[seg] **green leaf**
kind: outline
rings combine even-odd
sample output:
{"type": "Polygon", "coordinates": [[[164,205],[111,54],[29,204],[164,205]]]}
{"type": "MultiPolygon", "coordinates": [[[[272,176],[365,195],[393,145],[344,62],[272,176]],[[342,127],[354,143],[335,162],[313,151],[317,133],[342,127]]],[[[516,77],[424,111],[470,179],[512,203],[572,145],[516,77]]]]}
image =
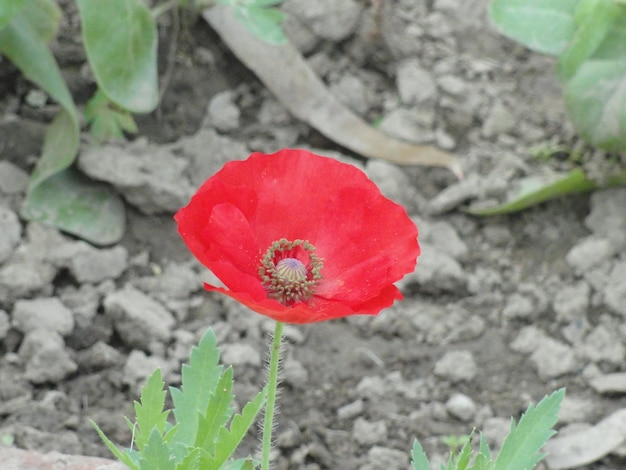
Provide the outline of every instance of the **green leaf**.
{"type": "Polygon", "coordinates": [[[123,204],[118,196],[107,186],[91,182],[77,172],[67,169],[75,161],[79,143],[79,127],[77,111],[72,98],[54,58],[46,44],[47,38],[55,28],[45,26],[45,18],[55,21],[56,7],[50,0],[34,0],[28,2],[14,17],[11,23],[0,31],[0,52],[4,54],[21,70],[25,77],[39,86],[61,105],[62,109],[47,129],[44,139],[42,154],[31,175],[28,193],[21,213],[25,218],[50,224],[96,244],[104,245],[120,241],[125,228],[125,217],[123,204]]]}
{"type": "Polygon", "coordinates": [[[134,406],[135,410],[137,426],[135,434],[135,441],[137,448],[141,451],[147,443],[153,430],[156,429],[160,435],[164,434],[167,422],[169,411],[164,411],[166,394],[160,369],[157,369],[148,379],[142,389],[140,402],[135,402],[134,406]]]}
{"type": "Polygon", "coordinates": [[[270,7],[275,6],[281,4],[285,0],[250,0],[250,5],[257,7],[270,7]]]}
{"type": "Polygon", "coordinates": [[[261,39],[269,43],[279,45],[289,42],[280,25],[284,19],[284,13],[278,9],[253,6],[247,6],[241,7],[235,10],[236,17],[243,23],[248,30],[261,39]]]}
{"type": "Polygon", "coordinates": [[[140,470],[139,462],[134,461],[131,457],[127,452],[123,452],[118,449],[113,442],[108,439],[104,433],[95,422],[90,420],[92,425],[98,434],[109,450],[113,453],[115,457],[127,466],[132,470],[140,470]]]}
{"type": "Polygon", "coordinates": [[[229,430],[224,426],[221,427],[216,441],[216,450],[212,464],[217,468],[221,467],[232,455],[248,431],[265,402],[266,396],[266,390],[262,389],[253,400],[245,405],[241,414],[237,414],[233,417],[229,430]]]}
{"type": "Polygon", "coordinates": [[[173,439],[173,443],[181,444],[189,447],[194,446],[199,425],[198,414],[205,412],[212,394],[214,394],[222,373],[223,367],[219,365],[219,352],[213,332],[209,328],[200,342],[192,351],[189,363],[182,366],[182,381],[181,390],[171,386],[170,390],[174,406],[174,414],[178,427],[173,439]]]}
{"type": "Polygon", "coordinates": [[[48,128],[44,140],[42,155],[31,176],[30,185],[31,189],[52,175],[70,166],[74,160],[78,149],[79,131],[77,111],[57,64],[46,44],[31,22],[32,18],[23,16],[32,12],[27,8],[23,8],[8,26],[0,31],[0,51],[4,54],[21,70],[25,77],[39,86],[61,105],[63,109],[48,128]]]}
{"type": "Polygon", "coordinates": [[[494,470],[528,470],[534,468],[539,461],[544,458],[545,454],[539,452],[550,437],[556,433],[552,428],[557,422],[559,409],[565,393],[563,388],[542,399],[535,407],[530,404],[516,427],[513,419],[510,432],[505,439],[494,465],[494,470]]]}
{"type": "Polygon", "coordinates": [[[576,30],[566,49],[561,53],[558,63],[558,72],[561,80],[567,80],[573,76],[586,59],[592,55],[608,34],[620,11],[620,7],[611,0],[581,0],[576,10],[575,15],[576,30]]]}
{"type": "Polygon", "coordinates": [[[490,458],[480,452],[476,457],[471,467],[469,467],[469,470],[492,470],[494,465],[490,458]]]}
{"type": "Polygon", "coordinates": [[[547,175],[539,175],[527,177],[513,183],[511,191],[504,202],[495,206],[483,207],[479,204],[470,205],[462,210],[465,212],[479,216],[489,216],[500,215],[519,211],[552,199],[566,195],[590,191],[599,188],[626,184],[626,171],[610,178],[602,186],[587,177],[582,169],[578,168],[566,174],[556,173],[551,173],[547,175]]]}
{"type": "Polygon", "coordinates": [[[195,447],[201,447],[211,454],[215,454],[215,441],[221,427],[225,425],[234,412],[231,404],[234,398],[232,393],[233,381],[233,372],[231,367],[228,367],[222,375],[216,387],[215,391],[211,396],[205,411],[200,414],[197,434],[196,436],[195,447]]]}
{"type": "Polygon", "coordinates": [[[491,460],[491,454],[489,446],[483,434],[481,432],[479,442],[479,454],[482,455],[489,461],[491,460]]]}
{"type": "Polygon", "coordinates": [[[505,35],[521,43],[531,49],[543,53],[554,55],[559,55],[564,51],[574,34],[575,29],[574,16],[575,10],[580,0],[493,0],[489,7],[489,17],[496,27],[505,35]]]}
{"type": "Polygon", "coordinates": [[[565,100],[572,120],[579,133],[588,141],[594,145],[608,150],[622,152],[626,150],[626,106],[622,105],[626,102],[626,58],[611,60],[589,60],[582,65],[574,76],[565,86],[565,100]]]}
{"type": "Polygon", "coordinates": [[[461,450],[455,462],[455,470],[466,470],[469,464],[472,452],[471,441],[473,436],[473,432],[466,441],[461,450]]]}
{"type": "Polygon", "coordinates": [[[85,108],[84,113],[85,118],[91,127],[91,134],[97,141],[114,140],[124,139],[124,132],[137,133],[137,127],[130,113],[116,106],[99,90],[88,102],[85,108]]]}
{"type": "Polygon", "coordinates": [[[430,470],[430,464],[428,459],[421,445],[417,439],[415,439],[413,445],[411,453],[411,462],[414,470],[430,470]]]}
{"type": "Polygon", "coordinates": [[[201,449],[194,449],[187,452],[185,456],[180,463],[176,465],[176,470],[200,470],[201,455],[202,455],[201,449]]]}
{"type": "Polygon", "coordinates": [[[153,429],[148,440],[147,444],[140,455],[139,461],[141,470],[176,470],[176,462],[172,459],[169,447],[164,441],[162,436],[157,429],[153,429]]]}
{"type": "Polygon", "coordinates": [[[219,470],[255,470],[255,463],[253,459],[249,458],[245,459],[240,459],[229,461],[222,465],[219,470]]]}
{"type": "Polygon", "coordinates": [[[78,236],[98,245],[107,245],[119,241],[125,232],[125,211],[123,202],[109,186],[92,181],[74,169],[66,169],[50,177],[31,189],[22,208],[21,213],[26,219],[39,221],[59,228],[67,232],[78,236]]]}
{"type": "Polygon", "coordinates": [[[8,25],[16,14],[17,14],[24,4],[24,0],[0,0],[0,29],[1,29],[8,25]]]}
{"type": "Polygon", "coordinates": [[[99,86],[109,99],[119,106],[131,112],[144,113],[154,110],[158,103],[157,50],[157,31],[155,22],[149,10],[142,0],[109,0],[103,1],[77,0],[81,19],[84,42],[88,58],[99,86]]]}

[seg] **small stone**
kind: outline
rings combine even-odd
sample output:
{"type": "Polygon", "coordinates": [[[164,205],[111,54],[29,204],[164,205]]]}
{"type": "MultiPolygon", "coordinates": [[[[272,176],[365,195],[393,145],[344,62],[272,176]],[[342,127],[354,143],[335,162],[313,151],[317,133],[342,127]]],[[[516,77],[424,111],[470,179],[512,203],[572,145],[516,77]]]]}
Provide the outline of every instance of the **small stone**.
{"type": "Polygon", "coordinates": [[[139,140],[130,146],[102,145],[89,147],[81,151],[78,162],[80,169],[92,178],[110,183],[118,189],[125,199],[145,214],[152,214],[166,212],[174,212],[188,202],[194,190],[187,177],[189,161],[176,154],[170,147],[149,145],[139,140]]]}
{"type": "Polygon", "coordinates": [[[626,279],[626,260],[615,263],[612,269],[607,283],[605,284],[603,294],[606,305],[612,310],[626,319],[626,282],[623,281],[626,279]]]}
{"type": "Polygon", "coordinates": [[[600,362],[606,362],[610,364],[617,365],[623,364],[626,352],[622,340],[621,335],[614,330],[616,329],[610,329],[603,325],[598,325],[585,339],[583,347],[583,351],[584,355],[593,361],[600,362]]]}
{"type": "Polygon", "coordinates": [[[477,367],[471,352],[462,350],[456,351],[449,351],[440,359],[435,363],[434,373],[439,377],[455,382],[469,381],[473,380],[477,372],[477,367]]]}
{"type": "Polygon", "coordinates": [[[441,90],[451,95],[456,96],[461,96],[466,92],[467,88],[466,82],[454,75],[445,75],[437,79],[437,83],[441,90]]]}
{"type": "Polygon", "coordinates": [[[472,420],[476,413],[476,405],[470,397],[464,394],[457,393],[449,398],[445,405],[448,413],[452,416],[464,422],[468,422],[472,420]]]}
{"type": "Polygon", "coordinates": [[[248,344],[231,343],[223,346],[222,351],[222,361],[226,364],[236,366],[244,365],[259,366],[262,364],[261,356],[257,350],[248,344]]]}
{"type": "Polygon", "coordinates": [[[98,341],[92,346],[85,350],[79,351],[77,361],[80,368],[84,371],[90,372],[105,369],[115,365],[121,360],[121,353],[111,346],[101,341],[98,341]]]}
{"type": "Polygon", "coordinates": [[[403,104],[408,105],[421,105],[435,102],[437,98],[437,87],[430,72],[421,67],[420,63],[414,59],[409,59],[400,63],[397,70],[396,84],[400,98],[403,104]]]}
{"type": "Polygon", "coordinates": [[[572,348],[550,337],[546,337],[532,354],[530,358],[535,365],[539,376],[543,379],[550,379],[559,377],[566,374],[575,372],[580,366],[576,360],[576,356],[572,348]]]}
{"type": "Polygon", "coordinates": [[[556,292],[553,303],[553,308],[556,314],[557,320],[564,322],[571,322],[586,318],[587,311],[589,307],[589,302],[591,290],[589,285],[585,281],[581,281],[575,284],[564,286],[556,292]]]}
{"type": "Polygon", "coordinates": [[[505,437],[509,434],[511,425],[510,418],[493,417],[485,420],[482,426],[481,431],[491,448],[495,449],[500,448],[505,437]]]}
{"type": "Polygon", "coordinates": [[[368,111],[369,105],[366,92],[366,88],[361,79],[354,75],[343,75],[337,82],[332,84],[329,88],[332,94],[342,103],[360,115],[364,114],[368,111]]]}
{"type": "Polygon", "coordinates": [[[360,415],[364,410],[364,404],[363,400],[359,399],[345,405],[344,405],[337,410],[337,417],[341,420],[346,420],[354,418],[360,415]]]}
{"type": "Polygon", "coordinates": [[[74,321],[72,313],[57,297],[51,298],[42,298],[31,300],[18,300],[15,304],[12,315],[14,327],[23,333],[27,333],[37,329],[43,329],[47,331],[55,332],[63,336],[67,335],[72,332],[74,325],[74,321]]]}
{"type": "Polygon", "coordinates": [[[501,102],[497,101],[490,111],[484,122],[482,129],[482,135],[487,138],[496,138],[503,134],[506,134],[514,130],[517,124],[517,120],[505,105],[501,102]]]}
{"type": "Polygon", "coordinates": [[[163,380],[168,382],[174,366],[161,357],[157,356],[148,356],[142,351],[136,350],[132,350],[128,356],[124,368],[124,382],[139,389],[148,377],[157,369],[161,369],[163,380]]]}
{"type": "Polygon", "coordinates": [[[15,262],[10,261],[0,268],[0,299],[8,303],[15,299],[26,298],[35,293],[42,295],[51,294],[51,283],[57,271],[50,265],[39,261],[23,260],[16,260],[15,262]]]}
{"type": "Polygon", "coordinates": [[[581,275],[593,267],[597,266],[609,259],[615,254],[615,250],[611,243],[608,239],[592,236],[579,240],[570,250],[566,255],[565,260],[574,270],[576,274],[581,275]]]}
{"type": "Polygon", "coordinates": [[[282,6],[283,10],[295,16],[308,28],[321,38],[336,41],[340,41],[346,38],[353,33],[359,20],[361,11],[363,7],[359,3],[354,0],[345,0],[338,2],[331,0],[286,0],[282,6]]]}
{"type": "Polygon", "coordinates": [[[79,283],[89,283],[96,284],[108,279],[116,279],[128,268],[128,252],[124,247],[118,246],[108,249],[97,249],[81,242],[80,243],[81,248],[69,259],[67,264],[69,269],[79,283]]]}
{"type": "Polygon", "coordinates": [[[127,286],[120,290],[116,291],[106,296],[103,302],[106,314],[112,318],[116,329],[121,338],[127,345],[140,349],[148,350],[152,341],[168,341],[171,337],[175,321],[174,317],[160,304],[131,286],[127,286]]]}
{"type": "Polygon", "coordinates": [[[34,384],[51,383],[58,383],[70,374],[77,370],[77,365],[70,357],[65,347],[62,337],[56,332],[39,328],[39,329],[31,330],[25,335],[18,352],[26,360],[25,378],[34,384]]]}
{"type": "Polygon", "coordinates": [[[385,383],[384,379],[378,376],[373,376],[369,377],[364,377],[357,385],[356,389],[360,396],[364,398],[368,398],[373,399],[381,396],[385,393],[386,389],[385,383]]]}
{"type": "Polygon", "coordinates": [[[361,445],[368,446],[379,443],[384,443],[387,439],[387,427],[384,421],[380,421],[370,422],[362,418],[357,418],[354,424],[352,432],[354,440],[361,445]]]}
{"type": "Polygon", "coordinates": [[[595,411],[594,401],[580,398],[572,397],[566,395],[564,398],[559,411],[559,422],[564,424],[568,423],[583,422],[587,422],[592,419],[595,411]]]}
{"type": "Polygon", "coordinates": [[[368,451],[367,458],[368,463],[358,469],[360,470],[405,470],[409,464],[409,458],[407,452],[385,447],[375,446],[368,451]]]}
{"type": "Polygon", "coordinates": [[[626,372],[620,372],[618,373],[609,374],[596,377],[590,380],[590,384],[598,393],[605,394],[615,394],[617,393],[626,394],[626,372]]]}
{"type": "Polygon", "coordinates": [[[467,285],[468,277],[459,262],[444,251],[425,243],[421,245],[422,250],[419,261],[419,267],[412,273],[406,276],[398,285],[401,287],[413,283],[417,284],[426,291],[432,291],[437,292],[441,291],[460,292],[467,290],[467,285]]]}
{"type": "Polygon", "coordinates": [[[8,195],[21,193],[25,193],[28,185],[29,178],[27,173],[9,161],[4,160],[0,160],[0,192],[8,195]]]}
{"type": "Polygon", "coordinates": [[[0,340],[4,339],[6,336],[11,326],[11,324],[9,316],[7,312],[3,310],[0,309],[0,340]]]}
{"type": "Polygon", "coordinates": [[[432,129],[434,119],[433,115],[420,114],[415,110],[411,110],[403,108],[398,108],[392,110],[384,115],[379,125],[380,130],[390,135],[405,141],[417,144],[431,142],[435,141],[435,135],[432,129]]]}
{"type": "Polygon", "coordinates": [[[10,258],[19,242],[21,237],[21,225],[17,216],[13,211],[5,207],[0,207],[0,227],[3,227],[0,231],[0,265],[10,258]]]}
{"type": "Polygon", "coordinates": [[[296,427],[292,426],[283,431],[277,436],[276,441],[277,446],[284,449],[285,448],[289,449],[296,447],[301,444],[301,437],[302,435],[296,427]]]}
{"type": "Polygon", "coordinates": [[[526,296],[515,293],[507,298],[507,302],[502,312],[502,317],[509,320],[516,319],[525,319],[535,317],[537,312],[531,299],[526,296]]]}
{"type": "Polygon", "coordinates": [[[594,192],[591,196],[589,214],[585,220],[585,225],[596,235],[608,239],[611,243],[615,250],[622,251],[626,246],[626,240],[624,236],[626,232],[626,217],[624,217],[624,207],[626,207],[626,188],[611,188],[594,192]]]}
{"type": "Polygon", "coordinates": [[[211,123],[218,131],[227,132],[239,128],[240,124],[240,117],[241,113],[234,101],[234,96],[233,92],[228,90],[216,94],[210,101],[208,107],[208,117],[211,123]]]}
{"type": "Polygon", "coordinates": [[[285,382],[286,383],[296,388],[304,388],[309,382],[309,376],[308,372],[302,363],[292,358],[288,358],[283,365],[282,376],[285,382]]]}
{"type": "Polygon", "coordinates": [[[469,251],[466,244],[461,238],[453,225],[445,221],[431,221],[417,217],[412,217],[419,229],[419,234],[420,244],[427,243],[440,250],[445,252],[455,259],[462,259],[466,257],[469,251]]]}

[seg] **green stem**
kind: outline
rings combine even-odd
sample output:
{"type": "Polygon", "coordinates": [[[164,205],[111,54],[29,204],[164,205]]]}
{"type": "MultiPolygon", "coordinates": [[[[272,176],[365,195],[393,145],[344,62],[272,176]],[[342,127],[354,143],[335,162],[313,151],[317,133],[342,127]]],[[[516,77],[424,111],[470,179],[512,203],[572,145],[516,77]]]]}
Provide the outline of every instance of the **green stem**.
{"type": "Polygon", "coordinates": [[[270,466],[270,454],[272,446],[272,438],[273,422],[277,390],[280,353],[283,329],[283,322],[276,322],[273,339],[270,352],[269,369],[267,388],[267,397],[265,409],[265,414],[263,422],[262,453],[261,470],[269,470],[270,466]]]}

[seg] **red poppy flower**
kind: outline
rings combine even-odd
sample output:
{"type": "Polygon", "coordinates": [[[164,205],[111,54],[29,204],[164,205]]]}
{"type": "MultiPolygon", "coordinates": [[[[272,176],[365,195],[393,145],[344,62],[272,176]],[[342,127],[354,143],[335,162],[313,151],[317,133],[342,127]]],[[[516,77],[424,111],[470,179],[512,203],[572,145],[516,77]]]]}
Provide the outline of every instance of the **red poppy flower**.
{"type": "Polygon", "coordinates": [[[205,284],[206,289],[226,294],[257,312],[282,322],[293,323],[309,323],[358,314],[376,314],[403,296],[394,283],[413,270],[420,250],[417,240],[417,229],[401,206],[384,197],[374,183],[360,170],[353,166],[303,150],[283,150],[271,155],[254,153],[246,161],[231,161],[201,186],[188,205],[175,215],[180,234],[192,253],[222,281],[226,288],[205,284]]]}

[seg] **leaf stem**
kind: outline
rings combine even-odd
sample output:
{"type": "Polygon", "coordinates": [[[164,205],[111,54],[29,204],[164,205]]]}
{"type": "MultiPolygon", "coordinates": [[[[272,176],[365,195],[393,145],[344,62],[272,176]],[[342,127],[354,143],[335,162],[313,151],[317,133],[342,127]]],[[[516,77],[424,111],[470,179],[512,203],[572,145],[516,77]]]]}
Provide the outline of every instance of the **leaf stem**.
{"type": "Polygon", "coordinates": [[[273,418],[274,418],[278,381],[278,375],[283,327],[283,322],[276,322],[270,353],[269,366],[269,371],[267,387],[267,399],[265,407],[265,414],[263,422],[262,451],[261,470],[269,470],[270,466],[270,455],[272,444],[273,418]]]}

